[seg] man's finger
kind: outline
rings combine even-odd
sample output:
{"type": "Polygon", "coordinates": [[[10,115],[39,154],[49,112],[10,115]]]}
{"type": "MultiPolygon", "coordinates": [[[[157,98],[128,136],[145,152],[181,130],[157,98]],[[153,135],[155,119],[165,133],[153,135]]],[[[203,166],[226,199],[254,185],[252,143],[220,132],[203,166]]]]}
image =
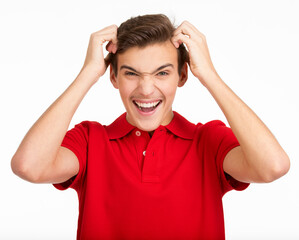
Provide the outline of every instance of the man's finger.
{"type": "Polygon", "coordinates": [[[198,39],[203,40],[205,40],[205,35],[198,30],[195,26],[190,23],[186,21],[184,21],[174,32],[174,36],[179,34],[181,33],[189,37],[190,38],[198,39]]]}
{"type": "Polygon", "coordinates": [[[187,45],[188,49],[189,50],[190,38],[185,35],[181,33],[178,34],[174,36],[173,36],[171,40],[176,48],[180,47],[178,46],[181,45],[183,43],[185,43],[187,45]]]}
{"type": "Polygon", "coordinates": [[[111,33],[116,35],[117,33],[117,29],[118,29],[117,25],[113,24],[114,25],[111,25],[93,33],[95,35],[111,34],[111,33]]]}
{"type": "Polygon", "coordinates": [[[106,50],[109,52],[115,53],[117,49],[117,45],[115,44],[111,41],[109,41],[109,42],[106,46],[106,50]]]}

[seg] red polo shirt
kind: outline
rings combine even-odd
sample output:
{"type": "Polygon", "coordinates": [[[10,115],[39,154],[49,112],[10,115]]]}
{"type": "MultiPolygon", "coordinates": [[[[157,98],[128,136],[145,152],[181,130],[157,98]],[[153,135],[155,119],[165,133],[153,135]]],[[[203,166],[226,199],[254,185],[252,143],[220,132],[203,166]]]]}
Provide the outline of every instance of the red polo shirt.
{"type": "Polygon", "coordinates": [[[239,144],[231,130],[219,121],[213,121],[206,124],[193,124],[174,111],[174,117],[170,124],[157,128],[151,138],[148,133],[138,129],[126,122],[126,112],[107,127],[95,122],[84,121],[67,132],[62,145],[75,153],[80,163],[80,169],[78,175],[64,183],[53,185],[62,191],[70,187],[77,191],[79,199],[79,213],[77,239],[218,239],[225,239],[222,197],[226,192],[233,189],[244,190],[249,185],[237,181],[223,172],[223,159],[230,150],[239,144]]]}

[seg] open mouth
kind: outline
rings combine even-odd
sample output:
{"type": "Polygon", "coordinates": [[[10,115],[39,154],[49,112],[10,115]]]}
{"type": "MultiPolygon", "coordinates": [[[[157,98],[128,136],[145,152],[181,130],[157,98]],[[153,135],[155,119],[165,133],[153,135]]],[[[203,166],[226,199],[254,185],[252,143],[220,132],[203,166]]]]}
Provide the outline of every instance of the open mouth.
{"type": "Polygon", "coordinates": [[[161,100],[155,101],[147,103],[140,102],[133,100],[133,102],[137,107],[139,110],[146,113],[154,111],[160,104],[163,101],[161,100]]]}

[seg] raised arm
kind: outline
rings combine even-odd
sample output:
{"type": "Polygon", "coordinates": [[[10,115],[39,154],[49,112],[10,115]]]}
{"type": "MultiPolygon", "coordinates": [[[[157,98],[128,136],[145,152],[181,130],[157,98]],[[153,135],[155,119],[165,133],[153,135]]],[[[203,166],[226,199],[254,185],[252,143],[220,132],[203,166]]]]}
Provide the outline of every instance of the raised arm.
{"type": "Polygon", "coordinates": [[[36,183],[57,183],[66,181],[78,173],[79,167],[78,159],[75,154],[66,148],[60,146],[73,116],[79,105],[86,94],[89,90],[105,72],[109,64],[104,57],[102,45],[108,40],[107,51],[116,53],[116,43],[117,25],[111,25],[91,35],[85,61],[83,66],[77,77],[58,99],[48,108],[29,130],[13,157],[11,162],[11,166],[14,173],[25,180],[36,183]]]}
{"type": "Polygon", "coordinates": [[[197,77],[200,81],[209,91],[223,112],[232,130],[241,145],[233,149],[226,155],[223,165],[224,171],[239,181],[248,182],[271,182],[287,173],[290,166],[290,162],[287,155],[273,135],[263,122],[259,118],[222,80],[217,73],[212,63],[208,49],[206,40],[204,35],[197,30],[191,23],[184,21],[176,30],[172,41],[176,48],[182,43],[185,43],[189,51],[190,59],[190,69],[195,77],[197,77]]]}

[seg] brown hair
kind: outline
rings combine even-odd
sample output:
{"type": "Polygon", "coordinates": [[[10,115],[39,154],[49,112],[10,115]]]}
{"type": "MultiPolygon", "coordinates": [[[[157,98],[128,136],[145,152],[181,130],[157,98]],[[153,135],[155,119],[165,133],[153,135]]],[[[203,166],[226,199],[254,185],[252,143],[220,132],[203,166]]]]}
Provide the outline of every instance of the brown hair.
{"type": "MultiPolygon", "coordinates": [[[[174,24],[170,22],[169,18],[163,14],[150,14],[130,18],[124,22],[118,27],[117,34],[117,52],[114,54],[110,53],[108,57],[108,64],[111,63],[112,69],[117,77],[117,54],[122,53],[132,47],[145,47],[151,44],[160,43],[165,42],[171,39],[176,28],[174,24]]],[[[178,74],[181,75],[181,70],[185,62],[189,62],[189,56],[188,52],[182,43],[177,50],[178,54],[178,74]]]]}

